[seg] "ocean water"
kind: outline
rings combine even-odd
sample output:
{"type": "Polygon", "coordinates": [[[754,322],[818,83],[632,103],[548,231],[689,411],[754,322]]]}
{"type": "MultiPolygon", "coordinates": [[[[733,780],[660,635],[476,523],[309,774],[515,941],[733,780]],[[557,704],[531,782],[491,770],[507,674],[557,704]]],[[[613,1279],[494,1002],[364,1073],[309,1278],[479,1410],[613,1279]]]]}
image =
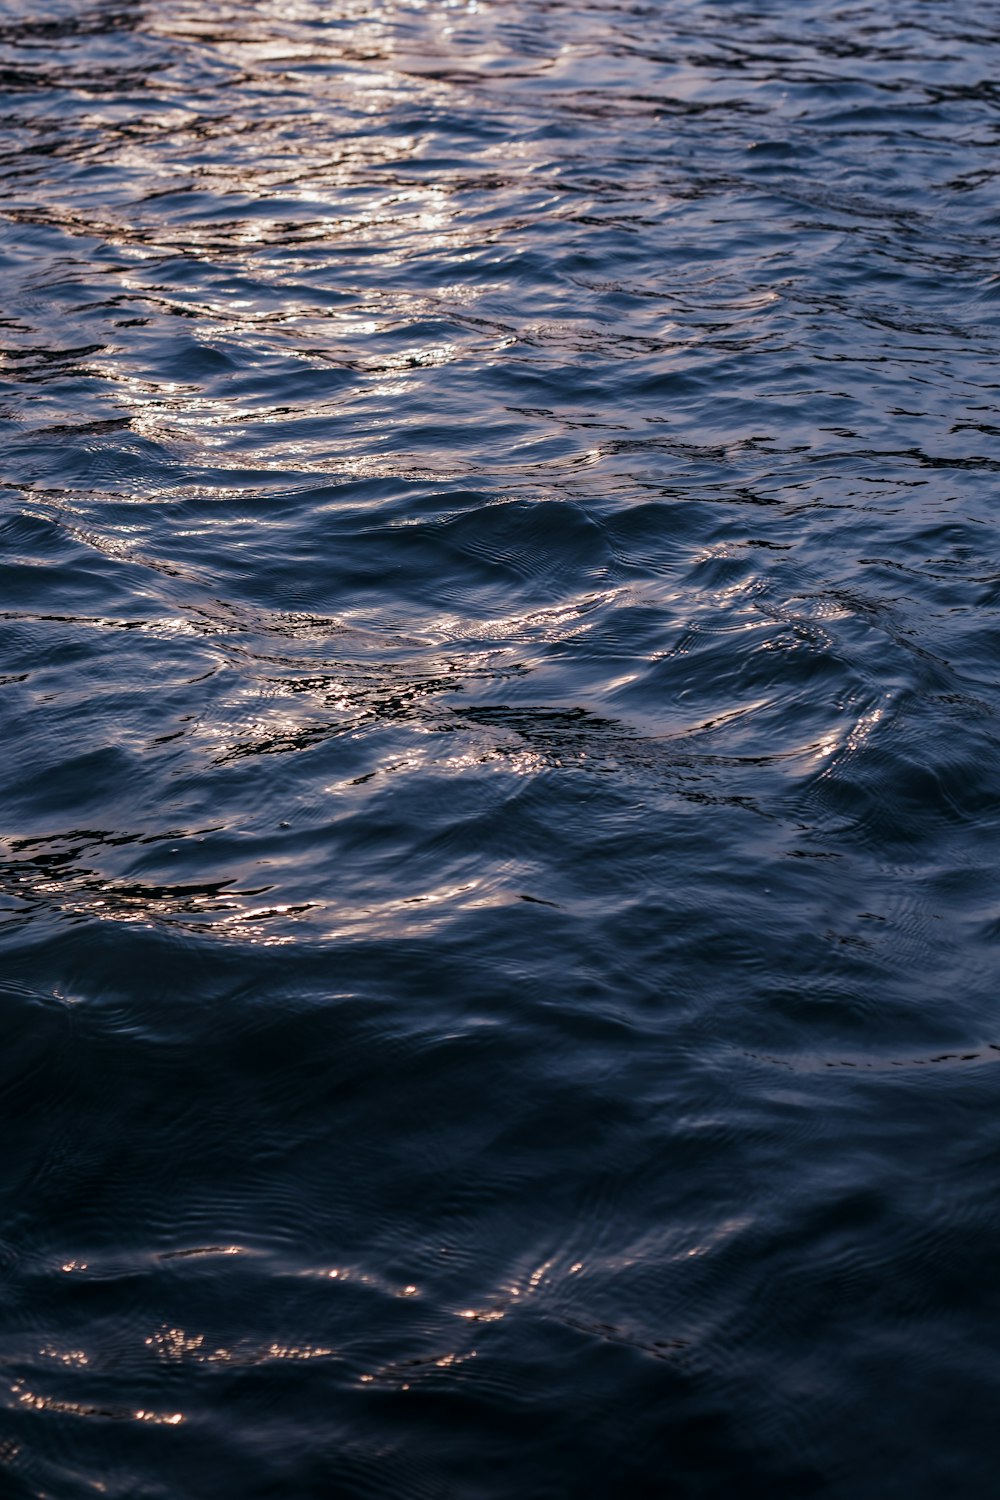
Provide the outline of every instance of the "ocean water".
{"type": "Polygon", "coordinates": [[[1000,456],[1000,17],[986,0],[409,0],[1,0],[0,143],[0,1017],[0,1494],[53,1500],[984,1500],[997,1494],[995,1422],[1000,1393],[1000,884],[1000,567],[996,520],[1000,456]]]}

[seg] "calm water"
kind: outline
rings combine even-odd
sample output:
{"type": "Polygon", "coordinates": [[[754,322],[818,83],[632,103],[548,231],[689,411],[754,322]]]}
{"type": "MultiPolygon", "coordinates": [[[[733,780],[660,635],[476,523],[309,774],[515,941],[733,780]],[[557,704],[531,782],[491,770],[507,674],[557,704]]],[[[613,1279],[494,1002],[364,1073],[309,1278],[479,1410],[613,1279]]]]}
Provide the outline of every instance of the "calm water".
{"type": "Polygon", "coordinates": [[[0,1489],[11,1497],[141,1500],[977,1500],[995,1496],[1000,1362],[1000,1017],[997,1012],[1000,653],[1000,256],[1000,21],[992,3],[639,0],[3,0],[0,4],[0,475],[2,1126],[0,1489]]]}

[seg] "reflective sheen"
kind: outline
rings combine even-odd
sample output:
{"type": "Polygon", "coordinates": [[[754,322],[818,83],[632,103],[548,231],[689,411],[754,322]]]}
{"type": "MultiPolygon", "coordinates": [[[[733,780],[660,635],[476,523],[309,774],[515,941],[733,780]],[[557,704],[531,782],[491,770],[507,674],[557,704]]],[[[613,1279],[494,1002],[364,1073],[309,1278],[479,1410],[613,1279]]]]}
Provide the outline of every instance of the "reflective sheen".
{"type": "Polygon", "coordinates": [[[0,0],[0,727],[0,930],[3,1349],[0,1491],[41,1500],[694,1500],[993,1500],[997,1479],[1000,1036],[996,1007],[1000,745],[998,14],[985,0],[714,0],[0,0]]]}

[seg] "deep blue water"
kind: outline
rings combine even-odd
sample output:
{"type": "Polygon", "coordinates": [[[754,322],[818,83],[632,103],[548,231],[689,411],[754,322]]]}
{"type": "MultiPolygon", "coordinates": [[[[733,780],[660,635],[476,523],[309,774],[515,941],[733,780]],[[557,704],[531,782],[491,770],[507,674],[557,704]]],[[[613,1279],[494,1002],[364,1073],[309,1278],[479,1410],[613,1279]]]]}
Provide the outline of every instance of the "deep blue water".
{"type": "Polygon", "coordinates": [[[983,0],[718,0],[109,0],[0,2],[0,727],[5,751],[0,804],[0,1494],[43,1500],[986,1500],[997,1495],[1000,1207],[1000,565],[996,518],[1000,472],[1000,11],[983,0]]]}

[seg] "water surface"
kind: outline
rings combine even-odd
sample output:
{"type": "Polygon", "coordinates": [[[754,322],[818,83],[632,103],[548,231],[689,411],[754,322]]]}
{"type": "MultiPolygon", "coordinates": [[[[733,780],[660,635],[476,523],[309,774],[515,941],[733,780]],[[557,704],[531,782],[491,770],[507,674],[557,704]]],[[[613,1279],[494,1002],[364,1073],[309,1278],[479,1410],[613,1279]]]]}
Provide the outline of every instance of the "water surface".
{"type": "Polygon", "coordinates": [[[0,4],[0,674],[0,948],[4,1493],[57,1500],[643,1500],[928,1500],[993,1497],[1000,1374],[1000,1020],[997,1016],[1000,590],[998,547],[1000,25],[982,0],[747,0],[423,0],[3,0],[0,4]]]}

